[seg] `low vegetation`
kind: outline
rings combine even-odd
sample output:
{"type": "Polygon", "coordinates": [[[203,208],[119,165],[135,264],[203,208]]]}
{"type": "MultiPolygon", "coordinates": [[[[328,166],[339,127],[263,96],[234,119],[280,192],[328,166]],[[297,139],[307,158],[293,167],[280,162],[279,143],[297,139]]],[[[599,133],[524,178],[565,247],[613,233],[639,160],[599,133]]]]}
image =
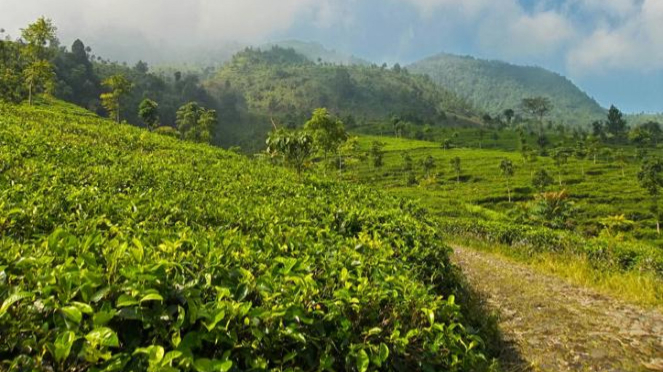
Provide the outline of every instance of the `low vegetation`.
{"type": "Polygon", "coordinates": [[[114,371],[369,370],[477,370],[484,364],[482,341],[466,326],[454,297],[457,279],[435,224],[416,205],[386,196],[371,188],[335,182],[308,176],[296,182],[291,171],[249,160],[228,152],[100,119],[75,107],[56,102],[56,106],[0,105],[0,327],[0,370],[114,371]]]}

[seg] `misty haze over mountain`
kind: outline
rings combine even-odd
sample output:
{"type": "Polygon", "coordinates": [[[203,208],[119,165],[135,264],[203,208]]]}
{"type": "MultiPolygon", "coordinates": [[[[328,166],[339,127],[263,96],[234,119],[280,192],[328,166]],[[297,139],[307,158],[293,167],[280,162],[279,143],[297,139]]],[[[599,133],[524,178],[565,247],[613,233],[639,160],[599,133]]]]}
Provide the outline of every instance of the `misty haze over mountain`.
{"type": "Polygon", "coordinates": [[[529,65],[538,65],[567,76],[605,107],[613,103],[630,112],[663,111],[663,2],[659,0],[468,0],[464,1],[452,0],[291,0],[277,1],[255,0],[231,1],[192,0],[188,1],[160,0],[133,1],[127,0],[84,1],[80,0],[0,0],[0,27],[15,38],[21,27],[42,15],[53,19],[58,27],[62,43],[68,45],[78,37],[93,48],[93,53],[111,59],[132,63],[140,59],[153,63],[173,63],[196,62],[211,64],[224,60],[243,47],[288,39],[319,42],[326,47],[377,63],[385,62],[407,64],[441,52],[446,52],[529,65]]]}

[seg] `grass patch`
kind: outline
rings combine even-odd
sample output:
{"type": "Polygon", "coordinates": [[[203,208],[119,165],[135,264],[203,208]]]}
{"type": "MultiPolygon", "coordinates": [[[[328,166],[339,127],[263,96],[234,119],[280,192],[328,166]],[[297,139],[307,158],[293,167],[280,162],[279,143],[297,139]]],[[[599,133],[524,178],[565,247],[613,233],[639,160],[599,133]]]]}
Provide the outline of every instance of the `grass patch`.
{"type": "Polygon", "coordinates": [[[563,278],[574,284],[593,289],[600,293],[631,303],[663,311],[663,281],[654,274],[648,272],[599,270],[592,265],[586,257],[567,253],[536,252],[527,254],[505,245],[489,243],[480,240],[460,237],[448,237],[449,241],[454,244],[490,253],[514,261],[525,264],[539,271],[563,278]]]}

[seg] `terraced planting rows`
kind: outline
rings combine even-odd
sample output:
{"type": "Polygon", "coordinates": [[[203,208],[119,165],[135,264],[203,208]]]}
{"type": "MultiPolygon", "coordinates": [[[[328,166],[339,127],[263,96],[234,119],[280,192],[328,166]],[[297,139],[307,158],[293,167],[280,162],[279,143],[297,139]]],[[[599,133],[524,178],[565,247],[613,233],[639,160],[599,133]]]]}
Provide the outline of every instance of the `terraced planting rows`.
{"type": "MultiPolygon", "coordinates": [[[[571,158],[561,168],[561,187],[559,183],[559,169],[550,157],[539,157],[535,163],[524,163],[520,153],[498,150],[462,148],[444,150],[438,143],[392,138],[388,140],[368,136],[359,138],[363,151],[369,151],[374,141],[381,141],[385,144],[383,166],[375,167],[370,158],[347,170],[341,177],[361,183],[368,183],[393,195],[416,200],[439,218],[440,227],[447,235],[464,242],[468,239],[490,247],[502,246],[507,254],[528,259],[539,254],[570,254],[574,257],[579,256],[601,272],[632,272],[654,283],[663,279],[663,252],[656,230],[655,217],[650,210],[651,197],[640,186],[637,179],[640,164],[635,158],[635,148],[624,148],[628,158],[622,171],[620,163],[600,158],[596,162],[571,158]],[[532,184],[532,173],[545,168],[553,179],[548,191],[565,191],[569,198],[565,200],[568,213],[563,222],[547,221],[544,216],[532,217],[540,199],[539,192],[532,184]],[[507,182],[499,167],[503,159],[511,160],[515,168],[515,175],[509,180],[513,202],[508,201],[507,182]],[[456,157],[460,159],[461,171],[459,178],[450,162],[456,157]],[[426,172],[423,161],[431,157],[435,166],[426,172]],[[405,162],[406,155],[411,159],[411,171],[405,162]]],[[[663,302],[662,286],[653,285],[653,291],[646,301],[660,306],[663,302]]],[[[656,155],[658,150],[651,150],[652,155],[656,155]]]]}
{"type": "Polygon", "coordinates": [[[481,340],[466,327],[453,295],[458,284],[440,235],[431,219],[416,205],[388,197],[371,188],[308,177],[298,183],[290,171],[254,162],[219,149],[182,142],[125,125],[117,125],[69,107],[51,108],[1,105],[0,114],[0,370],[103,371],[213,371],[270,370],[275,371],[462,370],[479,369],[484,365],[481,340]]]}

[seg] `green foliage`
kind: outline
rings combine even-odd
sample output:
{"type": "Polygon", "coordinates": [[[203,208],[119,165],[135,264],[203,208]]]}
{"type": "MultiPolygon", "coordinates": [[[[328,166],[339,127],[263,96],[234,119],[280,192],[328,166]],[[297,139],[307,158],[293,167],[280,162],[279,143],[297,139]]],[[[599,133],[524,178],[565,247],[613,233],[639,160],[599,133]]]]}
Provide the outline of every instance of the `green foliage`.
{"type": "Polygon", "coordinates": [[[311,132],[316,145],[324,154],[325,160],[329,154],[336,155],[340,146],[346,141],[348,137],[343,124],[340,120],[332,117],[325,108],[315,109],[311,118],[304,126],[304,130],[311,132]]]}
{"type": "MultiPolygon", "coordinates": [[[[446,54],[442,54],[417,62],[407,68],[413,72],[429,75],[432,80],[461,97],[467,98],[476,108],[495,116],[502,114],[506,116],[505,110],[519,109],[524,98],[539,97],[548,97],[553,107],[549,115],[556,120],[575,125],[584,125],[605,116],[605,111],[600,105],[565,77],[538,67],[519,66],[497,61],[489,61],[446,54]]],[[[513,118],[517,121],[520,113],[516,113],[513,118]]]]}
{"type": "Polygon", "coordinates": [[[34,94],[42,91],[46,93],[52,93],[54,89],[54,82],[55,76],[52,65],[47,60],[37,60],[26,67],[23,72],[24,83],[29,95],[29,104],[32,105],[34,94]]]}
{"type": "Polygon", "coordinates": [[[182,139],[202,143],[210,143],[212,137],[212,133],[218,122],[216,111],[202,107],[197,102],[190,102],[179,108],[176,114],[176,125],[182,139]]]}
{"type": "Polygon", "coordinates": [[[133,88],[133,83],[123,75],[117,74],[119,75],[114,75],[107,78],[101,84],[112,91],[110,92],[101,94],[101,103],[111,117],[115,119],[117,123],[120,123],[121,115],[121,99],[128,95],[133,88]]]}
{"type": "Polygon", "coordinates": [[[179,141],[125,125],[115,125],[69,106],[57,108],[0,105],[0,317],[0,370],[106,371],[355,370],[480,370],[482,343],[463,323],[451,289],[457,287],[455,272],[434,222],[416,205],[386,196],[372,188],[309,178],[295,183],[291,171],[252,161],[213,147],[179,141]]]}
{"type": "Polygon", "coordinates": [[[283,163],[291,167],[300,175],[306,166],[314,152],[315,148],[315,144],[314,139],[311,134],[306,131],[296,130],[279,129],[271,132],[267,140],[267,151],[271,158],[280,158],[283,163]]]}
{"type": "Polygon", "coordinates": [[[374,168],[379,168],[383,166],[384,150],[383,150],[385,145],[383,142],[377,141],[373,141],[373,142],[370,149],[370,156],[372,160],[374,168]]]}
{"type": "Polygon", "coordinates": [[[553,109],[553,105],[548,97],[543,97],[539,96],[541,97],[523,98],[521,102],[521,107],[524,112],[532,116],[537,119],[539,123],[543,124],[543,118],[553,109]]]}
{"type": "Polygon", "coordinates": [[[422,163],[423,169],[427,177],[429,177],[431,172],[435,169],[436,165],[435,160],[432,156],[429,155],[424,159],[422,163]]]}
{"type": "Polygon", "coordinates": [[[569,199],[567,191],[563,190],[558,192],[546,192],[541,194],[528,206],[527,217],[536,224],[541,224],[545,226],[558,229],[571,227],[572,219],[575,215],[576,210],[573,204],[569,199]]]}
{"type": "Polygon", "coordinates": [[[545,169],[540,169],[535,172],[532,181],[532,185],[538,190],[542,192],[555,181],[553,179],[545,169]]]}
{"type": "Polygon", "coordinates": [[[460,177],[462,173],[461,161],[460,157],[456,156],[450,160],[450,163],[453,171],[456,175],[457,184],[458,183],[460,183],[460,177]]]}
{"type": "Polygon", "coordinates": [[[155,129],[159,126],[159,117],[158,104],[154,101],[147,98],[140,103],[138,110],[138,114],[141,119],[146,126],[151,131],[155,129]]]}
{"type": "Polygon", "coordinates": [[[607,116],[607,120],[605,124],[605,129],[612,137],[616,142],[624,142],[627,136],[628,127],[626,122],[623,117],[623,113],[613,105],[611,105],[607,116]]]}
{"type": "Polygon", "coordinates": [[[508,159],[503,159],[500,163],[499,168],[506,181],[508,196],[508,201],[511,202],[511,189],[510,182],[513,177],[515,173],[515,168],[512,161],[508,159]]]}
{"type": "Polygon", "coordinates": [[[409,172],[413,170],[413,161],[411,156],[406,152],[405,151],[402,155],[403,161],[403,171],[408,172],[409,172]]]}
{"type": "Polygon", "coordinates": [[[659,159],[649,159],[644,162],[637,176],[641,187],[646,190],[652,199],[651,204],[651,211],[654,215],[656,219],[657,233],[660,234],[660,215],[658,201],[660,190],[663,186],[663,162],[659,159]]]}
{"type": "Polygon", "coordinates": [[[47,60],[50,56],[50,49],[58,47],[59,42],[57,38],[57,29],[51,20],[44,17],[40,17],[26,28],[21,30],[22,39],[26,42],[27,46],[23,49],[25,53],[32,62],[47,60]]]}
{"type": "Polygon", "coordinates": [[[387,123],[393,115],[403,120],[403,127],[408,123],[420,130],[425,124],[438,125],[446,124],[449,120],[446,112],[471,114],[475,110],[462,99],[433,83],[424,77],[411,74],[399,73],[374,66],[351,65],[345,66],[316,63],[290,49],[275,47],[265,51],[248,49],[235,55],[230,62],[223,66],[214,77],[205,82],[205,87],[216,100],[227,104],[226,110],[239,112],[238,119],[230,123],[233,134],[239,141],[248,141],[253,132],[265,134],[269,131],[270,118],[289,127],[298,127],[307,120],[315,109],[324,107],[339,118],[355,117],[357,127],[366,129],[377,123],[387,123]]]}

